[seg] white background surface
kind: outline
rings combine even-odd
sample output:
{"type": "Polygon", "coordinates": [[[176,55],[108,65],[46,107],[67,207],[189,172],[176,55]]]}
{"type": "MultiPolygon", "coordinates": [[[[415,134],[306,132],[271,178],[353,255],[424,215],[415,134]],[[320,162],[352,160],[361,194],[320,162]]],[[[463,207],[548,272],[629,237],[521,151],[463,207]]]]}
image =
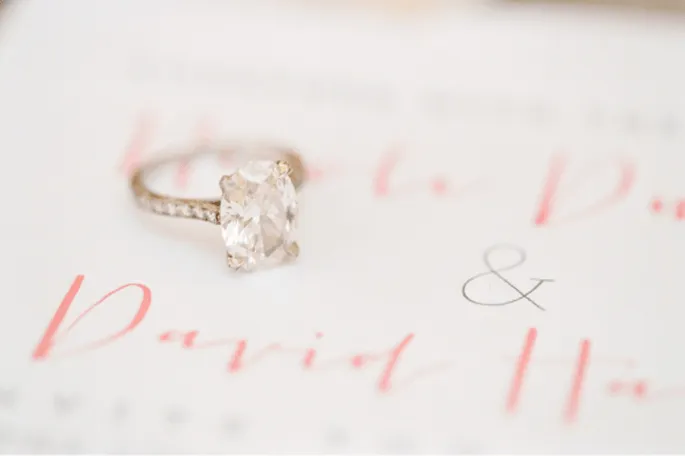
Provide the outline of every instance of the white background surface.
{"type": "MultiPolygon", "coordinates": [[[[558,8],[454,8],[443,2],[412,14],[360,8],[336,9],[283,2],[53,2],[32,0],[9,6],[0,29],[0,109],[3,204],[0,413],[0,447],[5,451],[393,451],[401,452],[586,451],[684,451],[682,426],[685,380],[683,321],[684,220],[677,221],[674,203],[684,196],[685,148],[685,23],[677,18],[558,8]],[[322,175],[302,191],[301,256],[296,265],[251,275],[233,276],[224,264],[219,227],[140,214],[129,196],[124,165],[165,145],[196,139],[199,125],[220,139],[269,138],[295,146],[322,175]],[[475,306],[461,295],[463,282],[486,270],[482,252],[496,243],[516,244],[527,252],[526,263],[502,274],[524,291],[538,278],[555,279],[531,295],[546,311],[522,301],[503,307],[475,306]],[[302,368],[303,350],[272,354],[229,373],[234,344],[193,351],[158,339],[169,330],[199,330],[198,340],[246,339],[246,359],[271,343],[318,350],[312,369],[302,368]],[[76,316],[107,293],[127,283],[142,283],[153,293],[149,311],[134,330],[104,347],[61,358],[59,354],[122,329],[135,313],[141,293],[131,288],[113,296],[65,333],[76,316]],[[534,225],[550,161],[562,154],[570,165],[548,225],[534,225]],[[31,354],[78,274],[86,276],[48,357],[36,361],[31,354]],[[617,186],[617,160],[633,164],[635,178],[625,197],[599,212],[567,219],[617,186]],[[532,327],[539,333],[515,411],[507,412],[506,401],[523,341],[532,327]],[[589,340],[591,350],[575,416],[565,417],[581,340],[589,340]],[[377,386],[391,349],[410,333],[414,336],[394,367],[390,391],[380,392],[377,386]],[[392,153],[402,154],[384,195],[378,194],[379,170],[392,153]],[[346,361],[325,369],[325,361],[371,352],[384,356],[359,370],[346,361]],[[645,380],[645,396],[611,395],[609,384],[645,380]],[[447,194],[437,195],[429,185],[437,174],[447,183],[447,194]],[[664,198],[662,214],[649,210],[654,197],[664,198]]],[[[476,300],[502,302],[518,295],[490,275],[472,283],[476,300]]],[[[187,195],[213,191],[220,169],[193,169],[186,188],[169,188],[187,195]]]]}

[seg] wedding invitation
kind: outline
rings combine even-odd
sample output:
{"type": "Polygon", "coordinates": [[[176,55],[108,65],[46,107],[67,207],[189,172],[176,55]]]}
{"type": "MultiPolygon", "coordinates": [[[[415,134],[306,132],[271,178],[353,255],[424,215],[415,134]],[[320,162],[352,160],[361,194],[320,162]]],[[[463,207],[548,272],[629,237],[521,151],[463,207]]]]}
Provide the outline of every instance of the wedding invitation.
{"type": "MultiPolygon", "coordinates": [[[[685,94],[685,28],[680,17],[557,6],[428,2],[418,9],[379,5],[290,2],[131,1],[111,2],[29,0],[5,4],[0,22],[0,148],[4,155],[3,303],[0,326],[3,373],[0,383],[0,448],[6,452],[639,452],[680,452],[685,446],[681,425],[685,387],[683,288],[685,265],[685,94]],[[127,180],[138,165],[164,154],[167,148],[245,140],[267,141],[296,149],[306,161],[308,179],[300,192],[299,259],[287,266],[240,275],[227,268],[220,227],[208,223],[157,216],[137,208],[127,180]]],[[[218,181],[231,164],[212,158],[165,167],[150,183],[157,191],[182,197],[219,197],[218,181]]]]}

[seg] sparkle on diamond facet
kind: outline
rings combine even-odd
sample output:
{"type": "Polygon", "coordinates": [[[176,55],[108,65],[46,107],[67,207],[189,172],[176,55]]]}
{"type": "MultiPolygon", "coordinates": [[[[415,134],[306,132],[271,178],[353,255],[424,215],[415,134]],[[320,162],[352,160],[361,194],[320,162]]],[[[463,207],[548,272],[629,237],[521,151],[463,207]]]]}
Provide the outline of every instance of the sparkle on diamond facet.
{"type": "Polygon", "coordinates": [[[222,192],[220,207],[220,223],[227,253],[228,265],[234,269],[250,270],[256,267],[275,264],[296,256],[299,250],[294,240],[298,207],[295,188],[289,175],[290,169],[286,162],[261,160],[249,162],[231,175],[222,177],[220,184],[222,192]]]}

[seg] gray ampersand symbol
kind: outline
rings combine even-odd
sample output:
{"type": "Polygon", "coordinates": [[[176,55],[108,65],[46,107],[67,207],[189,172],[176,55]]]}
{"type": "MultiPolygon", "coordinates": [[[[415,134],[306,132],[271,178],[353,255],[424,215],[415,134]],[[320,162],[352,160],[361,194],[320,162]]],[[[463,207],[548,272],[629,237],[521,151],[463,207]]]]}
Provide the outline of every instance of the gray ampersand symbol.
{"type": "Polygon", "coordinates": [[[532,288],[525,292],[519,289],[500,273],[513,269],[523,264],[526,260],[526,254],[524,250],[518,246],[508,245],[496,245],[489,248],[484,252],[483,259],[488,271],[479,274],[470,278],[463,284],[462,291],[464,298],[474,304],[486,306],[502,306],[511,304],[521,300],[526,300],[542,311],[546,310],[534,301],[530,296],[534,291],[536,291],[543,283],[555,281],[552,279],[543,279],[531,278],[536,282],[532,288]],[[506,301],[498,302],[484,302],[473,299],[469,294],[467,289],[469,285],[475,280],[491,274],[494,275],[518,294],[518,297],[506,301]],[[519,255],[519,259],[515,263],[495,268],[490,261],[490,257],[492,253],[503,250],[514,251],[519,255]]]}

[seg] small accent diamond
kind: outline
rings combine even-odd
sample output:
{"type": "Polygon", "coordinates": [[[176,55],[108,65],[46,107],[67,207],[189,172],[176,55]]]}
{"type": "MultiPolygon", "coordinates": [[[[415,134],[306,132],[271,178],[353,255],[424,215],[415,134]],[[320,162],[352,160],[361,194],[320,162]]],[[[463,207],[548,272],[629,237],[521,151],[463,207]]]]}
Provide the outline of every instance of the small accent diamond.
{"type": "Polygon", "coordinates": [[[204,219],[213,223],[216,223],[217,219],[217,214],[213,213],[215,212],[207,211],[204,215],[204,219]]]}

